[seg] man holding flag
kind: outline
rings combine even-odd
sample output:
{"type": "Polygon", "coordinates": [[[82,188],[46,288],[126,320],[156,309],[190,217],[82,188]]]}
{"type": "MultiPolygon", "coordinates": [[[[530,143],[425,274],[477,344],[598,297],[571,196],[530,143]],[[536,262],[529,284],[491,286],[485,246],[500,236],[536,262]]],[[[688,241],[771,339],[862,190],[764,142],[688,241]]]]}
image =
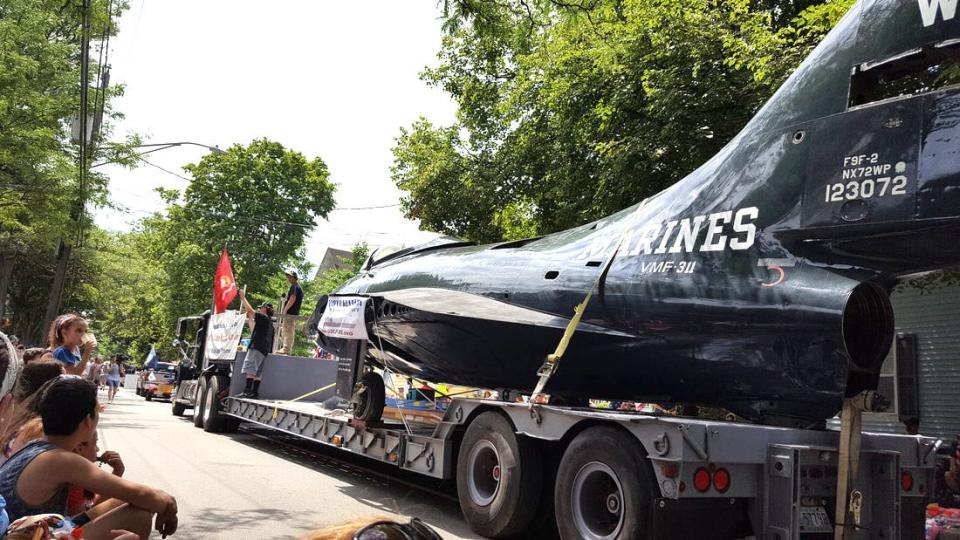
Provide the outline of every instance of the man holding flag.
{"type": "Polygon", "coordinates": [[[273,307],[269,302],[262,303],[258,310],[254,310],[241,290],[240,295],[243,308],[247,314],[247,323],[252,331],[251,341],[243,362],[242,371],[246,377],[245,389],[241,396],[255,399],[259,397],[259,389],[264,361],[267,355],[271,353],[273,347],[274,331],[272,323],[273,307]]]}
{"type": "Polygon", "coordinates": [[[246,312],[247,324],[252,331],[251,342],[246,353],[242,367],[242,372],[246,378],[246,385],[241,397],[258,398],[259,389],[264,360],[273,350],[274,331],[272,322],[273,306],[268,302],[263,302],[256,311],[245,297],[245,293],[239,290],[235,281],[226,248],[224,248],[214,279],[214,314],[223,312],[234,298],[239,294],[241,300],[242,310],[246,312]]]}

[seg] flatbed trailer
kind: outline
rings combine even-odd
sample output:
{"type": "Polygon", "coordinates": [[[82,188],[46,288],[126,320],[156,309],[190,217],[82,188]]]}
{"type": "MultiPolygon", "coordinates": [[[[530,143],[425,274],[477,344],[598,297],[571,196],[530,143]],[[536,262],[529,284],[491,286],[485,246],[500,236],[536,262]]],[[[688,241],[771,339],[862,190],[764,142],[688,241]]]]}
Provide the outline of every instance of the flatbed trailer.
{"type": "MultiPolygon", "coordinates": [[[[249,422],[433,478],[455,481],[462,510],[471,529],[485,536],[508,536],[582,538],[751,538],[777,540],[816,540],[834,538],[833,510],[836,503],[840,431],[809,430],[671,416],[486,400],[453,398],[439,423],[362,422],[343,409],[329,410],[321,402],[228,397],[224,394],[215,406],[204,403],[202,414],[214,431],[234,431],[240,422],[249,422]]],[[[927,437],[863,433],[858,472],[853,486],[858,500],[854,538],[923,539],[926,504],[932,488],[936,441],[927,437]]]]}

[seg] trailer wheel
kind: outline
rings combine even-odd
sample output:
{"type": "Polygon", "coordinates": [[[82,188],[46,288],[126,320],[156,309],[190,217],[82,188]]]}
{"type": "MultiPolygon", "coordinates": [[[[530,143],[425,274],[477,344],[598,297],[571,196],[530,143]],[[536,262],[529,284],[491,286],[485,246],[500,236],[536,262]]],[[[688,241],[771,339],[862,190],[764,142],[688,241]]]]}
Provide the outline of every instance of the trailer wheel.
{"type": "Polygon", "coordinates": [[[370,423],[380,422],[385,404],[385,391],[384,382],[381,376],[373,371],[363,374],[354,391],[353,400],[354,407],[353,416],[358,419],[370,423]]]}
{"type": "Polygon", "coordinates": [[[214,376],[209,379],[205,394],[205,406],[203,418],[203,427],[206,432],[235,432],[239,425],[239,421],[223,413],[223,404],[219,396],[222,387],[226,387],[225,380],[217,376],[214,376]]]}
{"type": "Polygon", "coordinates": [[[207,377],[200,377],[195,390],[195,404],[193,410],[193,419],[195,427],[203,427],[203,419],[206,399],[207,383],[207,377]]]}
{"type": "Polygon", "coordinates": [[[634,437],[618,429],[606,426],[597,426],[585,430],[572,441],[565,451],[558,470],[554,498],[558,528],[562,539],[613,540],[649,537],[649,515],[657,490],[644,449],[634,437]]]}
{"type": "Polygon", "coordinates": [[[510,423],[498,413],[491,411],[483,413],[471,422],[465,433],[459,452],[457,467],[457,489],[460,506],[465,517],[472,530],[485,537],[500,538],[516,535],[526,529],[536,514],[542,489],[542,466],[539,447],[530,440],[517,437],[510,423]]]}

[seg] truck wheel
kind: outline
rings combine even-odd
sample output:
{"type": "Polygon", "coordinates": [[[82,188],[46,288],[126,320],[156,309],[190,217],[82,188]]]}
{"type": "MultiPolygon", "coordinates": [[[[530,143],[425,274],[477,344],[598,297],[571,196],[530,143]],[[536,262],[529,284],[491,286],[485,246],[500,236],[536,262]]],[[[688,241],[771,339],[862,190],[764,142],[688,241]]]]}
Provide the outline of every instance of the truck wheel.
{"type": "Polygon", "coordinates": [[[205,400],[207,387],[207,378],[201,377],[198,381],[195,391],[195,405],[193,409],[193,419],[195,427],[203,427],[203,420],[205,404],[205,400]]]}
{"type": "Polygon", "coordinates": [[[172,414],[175,416],[183,416],[186,408],[183,404],[178,402],[175,395],[171,398],[172,404],[172,414]]]}
{"type": "Polygon", "coordinates": [[[354,405],[353,416],[358,419],[370,423],[380,422],[385,404],[385,391],[384,382],[381,376],[376,373],[371,371],[364,374],[358,383],[354,391],[353,402],[354,405]]]}
{"type": "Polygon", "coordinates": [[[203,430],[209,432],[220,432],[222,425],[223,416],[221,413],[222,405],[218,395],[220,387],[219,378],[215,376],[209,378],[205,390],[205,405],[203,417],[203,430]]]}
{"type": "Polygon", "coordinates": [[[557,524],[562,539],[628,539],[649,537],[649,511],[658,491],[643,447],[633,436],[616,428],[605,426],[597,426],[585,430],[572,441],[565,451],[558,470],[554,497],[557,524]]]}
{"type": "Polygon", "coordinates": [[[471,422],[465,433],[459,452],[457,467],[457,487],[459,503],[467,522],[473,531],[485,537],[500,538],[512,536],[522,532],[531,522],[537,511],[542,488],[542,466],[539,448],[533,441],[517,437],[510,423],[501,414],[492,411],[483,413],[471,422]]]}

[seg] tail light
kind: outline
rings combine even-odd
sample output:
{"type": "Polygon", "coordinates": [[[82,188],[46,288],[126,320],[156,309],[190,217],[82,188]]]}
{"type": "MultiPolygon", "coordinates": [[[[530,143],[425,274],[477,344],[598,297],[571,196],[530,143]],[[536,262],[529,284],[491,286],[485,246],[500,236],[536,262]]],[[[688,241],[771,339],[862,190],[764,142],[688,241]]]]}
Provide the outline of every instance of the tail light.
{"type": "Polygon", "coordinates": [[[694,488],[699,492],[703,493],[709,489],[711,482],[711,476],[705,467],[700,467],[695,471],[693,479],[694,488]]]}
{"type": "Polygon", "coordinates": [[[904,470],[901,474],[900,482],[902,490],[906,492],[910,492],[913,488],[914,484],[914,480],[911,471],[904,470]]]}
{"type": "Polygon", "coordinates": [[[714,470],[713,477],[713,485],[717,492],[722,493],[726,492],[730,486],[731,477],[729,473],[726,469],[721,468],[714,470]]]}

